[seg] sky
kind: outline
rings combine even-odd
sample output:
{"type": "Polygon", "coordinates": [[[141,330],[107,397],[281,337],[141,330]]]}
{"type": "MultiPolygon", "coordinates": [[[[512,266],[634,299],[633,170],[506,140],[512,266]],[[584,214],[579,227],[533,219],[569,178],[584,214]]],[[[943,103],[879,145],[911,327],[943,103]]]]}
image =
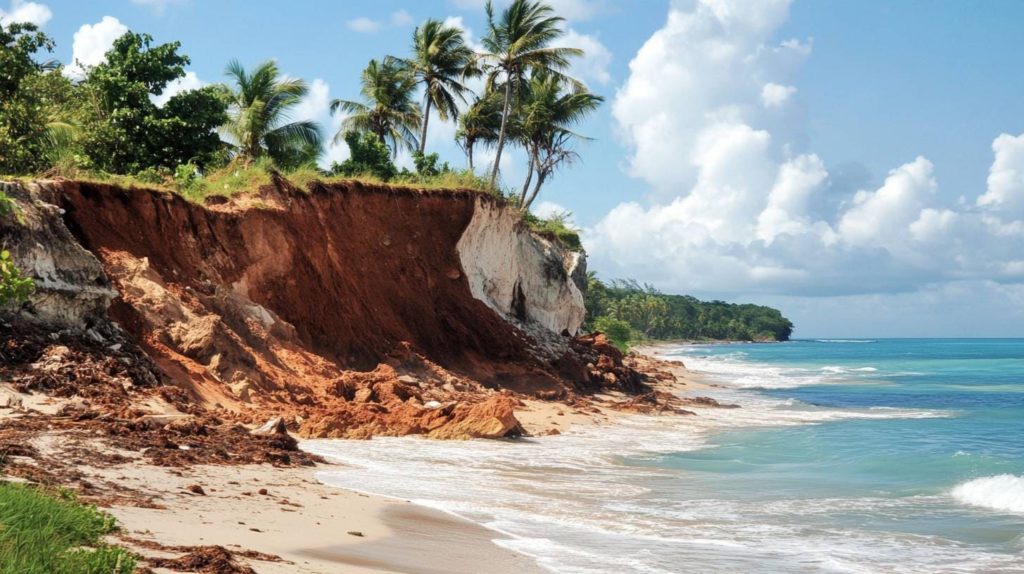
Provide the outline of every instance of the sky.
{"type": "MultiPolygon", "coordinates": [[[[583,232],[590,267],[604,279],[633,278],[671,293],[776,306],[796,324],[795,337],[1024,337],[1024,97],[1024,3],[1015,1],[733,0],[549,0],[565,21],[563,43],[587,50],[570,71],[607,100],[577,131],[594,139],[579,145],[580,162],[557,173],[539,197],[541,212],[570,211],[583,232]]],[[[54,55],[73,79],[86,66],[98,63],[114,38],[128,29],[151,34],[156,42],[179,41],[192,60],[187,77],[168,92],[224,81],[223,67],[235,57],[248,67],[273,58],[284,73],[310,83],[310,94],[294,116],[318,121],[331,136],[341,121],[327,112],[331,98],[358,99],[359,72],[371,58],[407,54],[415,26],[430,16],[463,28],[472,46],[485,34],[484,0],[293,2],[287,4],[236,0],[0,0],[0,20],[33,20],[58,43],[54,55]]],[[[428,147],[456,166],[464,165],[464,155],[452,142],[454,126],[432,119],[428,147]]],[[[504,182],[516,186],[526,175],[524,154],[515,149],[501,160],[504,182]]],[[[329,147],[323,163],[348,156],[342,143],[329,147]]],[[[494,158],[478,151],[478,165],[494,158]]]]}

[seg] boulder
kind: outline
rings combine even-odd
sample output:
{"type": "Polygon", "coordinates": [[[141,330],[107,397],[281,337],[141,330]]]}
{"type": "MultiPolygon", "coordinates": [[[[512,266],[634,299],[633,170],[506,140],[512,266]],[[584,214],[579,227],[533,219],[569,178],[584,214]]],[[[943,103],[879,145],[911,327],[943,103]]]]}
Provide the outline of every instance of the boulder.
{"type": "Polygon", "coordinates": [[[460,404],[454,408],[448,423],[430,432],[427,437],[438,439],[459,439],[488,438],[492,439],[521,436],[524,432],[514,413],[515,402],[509,397],[498,395],[472,405],[460,404]]]}

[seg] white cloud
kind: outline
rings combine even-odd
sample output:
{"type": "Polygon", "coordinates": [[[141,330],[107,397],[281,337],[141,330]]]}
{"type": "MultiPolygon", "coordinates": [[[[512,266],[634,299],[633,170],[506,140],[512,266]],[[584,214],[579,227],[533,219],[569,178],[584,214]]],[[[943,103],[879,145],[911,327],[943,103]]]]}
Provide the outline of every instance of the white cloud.
{"type": "Polygon", "coordinates": [[[381,26],[380,22],[364,17],[357,17],[359,18],[352,19],[346,22],[346,25],[350,30],[361,33],[374,33],[378,31],[381,26]]]}
{"type": "Polygon", "coordinates": [[[28,2],[24,0],[12,0],[10,6],[9,10],[0,9],[0,24],[7,25],[14,22],[35,24],[37,26],[41,27],[47,23],[52,17],[52,12],[48,6],[34,2],[28,2]]]}
{"type": "Polygon", "coordinates": [[[769,82],[763,86],[761,94],[761,100],[763,105],[767,108],[779,108],[785,105],[792,95],[796,93],[797,88],[790,86],[786,86],[769,82]]]}
{"type": "Polygon", "coordinates": [[[923,157],[918,157],[915,161],[890,171],[883,186],[875,191],[858,191],[853,198],[853,204],[843,215],[839,222],[839,231],[845,241],[855,245],[887,245],[898,235],[906,232],[908,225],[917,219],[936,188],[932,163],[923,157]]]}
{"type": "Polygon", "coordinates": [[[171,82],[166,86],[161,95],[152,97],[152,101],[158,106],[162,106],[175,95],[185,91],[198,89],[206,85],[203,81],[199,79],[195,72],[187,71],[184,76],[171,82]]]}
{"type": "Polygon", "coordinates": [[[629,172],[651,184],[658,193],[667,194],[692,185],[698,172],[696,143],[701,140],[701,132],[723,122],[755,125],[765,111],[760,100],[765,78],[784,81],[809,54],[809,45],[794,41],[771,44],[771,37],[787,16],[788,0],[775,0],[733,6],[727,1],[703,0],[691,10],[683,8],[681,3],[674,3],[665,25],[648,39],[630,63],[630,75],[615,99],[613,113],[622,134],[633,152],[628,161],[629,172]]]}
{"type": "Polygon", "coordinates": [[[991,146],[996,157],[990,169],[987,184],[987,191],[977,199],[977,205],[993,211],[1005,212],[1018,217],[1024,217],[1024,134],[1015,137],[1005,133],[998,136],[991,146]]]}
{"type": "Polygon", "coordinates": [[[540,201],[531,206],[531,212],[538,217],[545,219],[553,216],[560,215],[569,214],[566,223],[571,227],[576,227],[577,224],[572,214],[571,210],[560,204],[549,201],[540,201]]]}
{"type": "Polygon", "coordinates": [[[553,44],[554,46],[580,48],[585,52],[582,57],[574,59],[570,72],[575,77],[584,81],[593,81],[603,85],[608,84],[611,79],[608,69],[611,63],[612,53],[600,42],[596,36],[579,33],[570,27],[562,37],[558,38],[553,44]]]}
{"type": "Polygon", "coordinates": [[[780,167],[775,182],[768,195],[767,205],[757,218],[757,237],[769,244],[780,234],[799,235],[809,230],[812,224],[807,216],[809,200],[825,181],[828,175],[823,162],[815,155],[802,155],[787,162],[780,167]]]}
{"type": "Polygon", "coordinates": [[[321,167],[328,168],[333,161],[341,162],[349,157],[349,151],[347,145],[342,141],[335,143],[333,139],[339,128],[343,117],[331,115],[329,110],[330,94],[330,86],[326,81],[320,78],[316,78],[309,85],[309,91],[303,101],[293,109],[290,119],[294,121],[303,121],[308,120],[318,123],[325,141],[325,154],[319,159],[321,167]]]}
{"type": "Polygon", "coordinates": [[[824,160],[810,150],[801,150],[802,121],[784,105],[797,89],[792,83],[801,62],[810,55],[810,44],[792,40],[777,42],[772,39],[787,18],[788,2],[781,0],[756,4],[738,0],[698,0],[695,4],[674,3],[664,27],[652,35],[630,63],[630,75],[616,97],[613,113],[631,155],[626,168],[654,191],[648,202],[621,203],[584,233],[593,266],[609,277],[636,277],[667,290],[712,294],[830,295],[911,292],[944,283],[1024,282],[1024,157],[1024,136],[1000,135],[993,143],[994,158],[986,190],[966,191],[977,199],[950,206],[941,201],[932,162],[921,156],[893,169],[880,185],[862,185],[859,191],[844,189],[841,172],[834,181],[824,160]]]}
{"type": "Polygon", "coordinates": [[[99,23],[82,25],[73,35],[72,60],[64,69],[64,74],[73,79],[82,79],[87,68],[102,63],[105,59],[106,52],[110,50],[115,40],[130,30],[117,19],[111,16],[104,16],[99,23]]]}
{"type": "Polygon", "coordinates": [[[413,16],[407,11],[403,9],[391,13],[390,18],[391,24],[395,26],[407,26],[413,24],[413,16]]]}

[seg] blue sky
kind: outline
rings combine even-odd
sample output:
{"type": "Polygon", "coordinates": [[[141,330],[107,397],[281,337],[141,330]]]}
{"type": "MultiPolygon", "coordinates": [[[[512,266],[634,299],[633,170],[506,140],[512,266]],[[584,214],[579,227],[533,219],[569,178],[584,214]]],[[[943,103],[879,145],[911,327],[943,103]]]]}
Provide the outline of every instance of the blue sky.
{"type": "MultiPolygon", "coordinates": [[[[797,323],[797,336],[1024,336],[1024,97],[1024,2],[707,0],[665,1],[555,0],[572,42],[589,48],[590,57],[573,70],[608,101],[579,131],[596,138],[581,148],[582,162],[558,174],[543,194],[546,209],[569,208],[584,230],[592,265],[603,277],[634,277],[670,292],[777,305],[797,323]]],[[[36,19],[57,42],[58,59],[94,58],[123,27],[152,34],[158,42],[178,40],[192,61],[188,86],[222,81],[224,64],[234,57],[249,65],[274,57],[283,71],[313,83],[310,101],[299,113],[335,127],[325,108],[328,98],[357,98],[359,72],[370,58],[405,53],[414,26],[427,17],[453,20],[478,40],[484,31],[482,0],[295,2],[170,0],[0,1],[1,18],[36,19]]],[[[459,166],[464,157],[448,140],[452,129],[433,122],[430,146],[459,166]]],[[[503,171],[510,184],[525,176],[521,154],[513,153],[503,171]]],[[[330,152],[333,158],[345,157],[343,144],[330,152]]]]}

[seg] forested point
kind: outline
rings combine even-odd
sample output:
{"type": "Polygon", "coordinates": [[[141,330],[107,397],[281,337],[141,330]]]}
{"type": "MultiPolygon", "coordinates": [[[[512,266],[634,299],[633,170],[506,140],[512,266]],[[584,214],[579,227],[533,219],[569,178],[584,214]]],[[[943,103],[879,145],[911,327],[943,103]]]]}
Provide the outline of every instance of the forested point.
{"type": "Polygon", "coordinates": [[[633,280],[614,280],[606,284],[591,273],[588,277],[588,289],[585,297],[588,327],[604,332],[620,349],[647,340],[676,340],[787,341],[792,333],[794,325],[775,308],[753,304],[735,304],[717,300],[703,301],[688,295],[671,295],[662,293],[648,285],[641,285],[633,280]]]}

